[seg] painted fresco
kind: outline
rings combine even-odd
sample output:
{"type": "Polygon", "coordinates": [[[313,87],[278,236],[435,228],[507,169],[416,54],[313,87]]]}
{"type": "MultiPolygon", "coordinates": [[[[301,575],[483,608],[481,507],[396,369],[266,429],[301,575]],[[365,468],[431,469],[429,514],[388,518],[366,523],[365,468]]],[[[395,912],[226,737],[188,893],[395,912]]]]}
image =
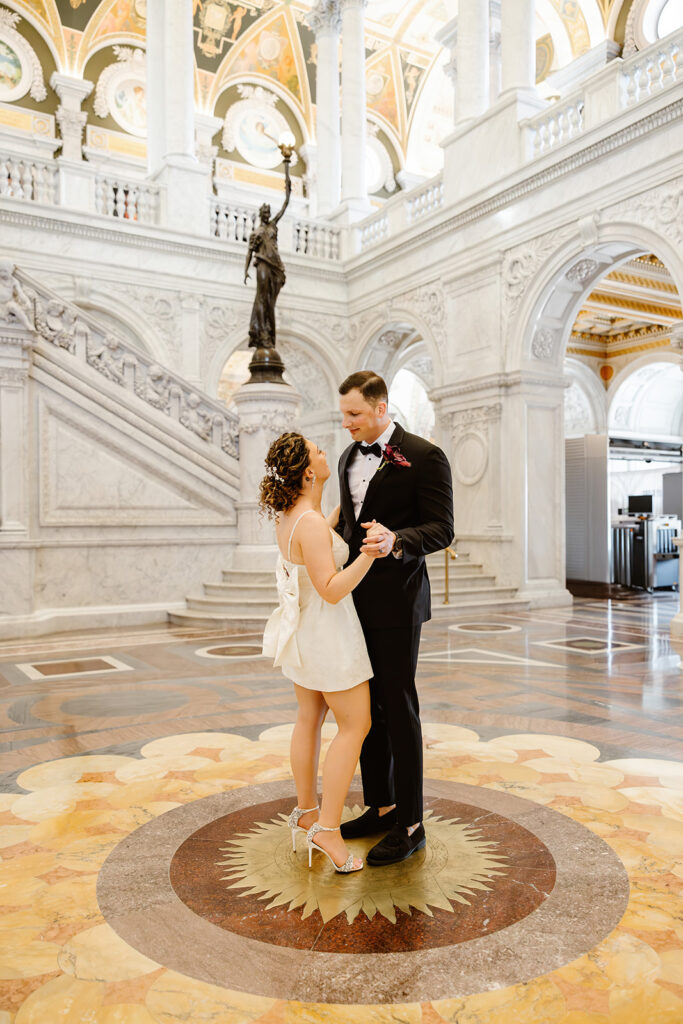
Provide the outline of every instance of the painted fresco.
{"type": "Polygon", "coordinates": [[[67,27],[81,32],[85,30],[90,19],[97,10],[101,3],[101,0],[56,0],[57,7],[62,24],[67,27]]]}
{"type": "Polygon", "coordinates": [[[96,38],[109,35],[132,34],[144,37],[146,32],[146,0],[117,0],[103,19],[96,34],[96,38]]]}
{"type": "Polygon", "coordinates": [[[46,5],[45,0],[25,0],[23,5],[34,13],[46,23],[49,24],[50,20],[46,5]]]}
{"type": "Polygon", "coordinates": [[[407,59],[405,55],[400,55],[407,115],[411,112],[418,94],[420,85],[425,74],[426,69],[407,59]]]}
{"type": "Polygon", "coordinates": [[[287,89],[301,102],[302,96],[293,47],[284,16],[276,19],[260,32],[252,37],[230,65],[230,74],[260,74],[274,79],[287,89]]]}
{"type": "Polygon", "coordinates": [[[572,53],[575,58],[590,49],[590,38],[587,24],[578,0],[549,0],[565,24],[571,41],[572,53]]]}
{"type": "Polygon", "coordinates": [[[21,83],[23,72],[21,59],[8,43],[0,40],[0,100],[5,100],[12,97],[21,83]]]}
{"type": "Polygon", "coordinates": [[[195,40],[195,51],[198,68],[215,72],[226,55],[241,35],[256,21],[260,14],[260,5],[249,0],[193,0],[193,9],[195,40]]]}
{"type": "Polygon", "coordinates": [[[551,34],[548,33],[536,40],[536,82],[539,83],[545,79],[551,72],[554,56],[554,48],[551,34]]]}
{"type": "Polygon", "coordinates": [[[297,27],[302,52],[303,52],[308,81],[309,91],[312,103],[316,102],[317,51],[318,49],[315,34],[304,22],[298,22],[297,27]]]}
{"type": "Polygon", "coordinates": [[[401,134],[396,86],[394,78],[394,70],[390,51],[386,50],[383,55],[379,56],[367,69],[366,80],[367,106],[389,122],[395,129],[399,135],[401,134]]]}

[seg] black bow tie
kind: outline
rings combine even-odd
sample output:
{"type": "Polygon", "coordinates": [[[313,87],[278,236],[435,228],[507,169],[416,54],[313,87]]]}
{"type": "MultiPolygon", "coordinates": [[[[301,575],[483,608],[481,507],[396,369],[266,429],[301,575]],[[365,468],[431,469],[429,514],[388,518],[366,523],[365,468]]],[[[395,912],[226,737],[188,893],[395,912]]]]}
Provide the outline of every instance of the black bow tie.
{"type": "Polygon", "coordinates": [[[382,454],[382,448],[379,443],[376,442],[370,445],[364,444],[358,441],[357,445],[362,455],[366,456],[371,454],[381,458],[382,454]]]}

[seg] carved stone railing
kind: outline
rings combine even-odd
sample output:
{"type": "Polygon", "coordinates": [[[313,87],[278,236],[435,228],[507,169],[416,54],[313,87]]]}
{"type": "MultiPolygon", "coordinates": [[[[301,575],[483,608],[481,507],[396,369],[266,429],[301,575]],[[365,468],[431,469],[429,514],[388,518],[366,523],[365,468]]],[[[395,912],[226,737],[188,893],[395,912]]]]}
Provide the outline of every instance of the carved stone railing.
{"type": "Polygon", "coordinates": [[[631,107],[683,79],[683,60],[681,53],[683,46],[683,29],[661,40],[644,50],[638,52],[624,62],[621,74],[621,107],[631,107]]]}
{"type": "MultiPolygon", "coordinates": [[[[341,257],[341,231],[328,223],[286,216],[280,221],[279,232],[280,250],[323,260],[338,261],[341,257]]],[[[210,236],[224,240],[247,243],[259,219],[259,211],[257,207],[213,198],[210,204],[210,236]]]]}
{"type": "Polygon", "coordinates": [[[160,199],[160,191],[159,187],[140,180],[113,175],[98,173],[95,180],[95,212],[102,215],[145,224],[155,225],[159,223],[160,199]]]}
{"type": "Polygon", "coordinates": [[[440,175],[406,194],[405,199],[407,218],[407,223],[411,224],[441,208],[444,201],[444,192],[443,177],[440,175]]]}
{"type": "Polygon", "coordinates": [[[56,162],[34,159],[29,156],[0,154],[0,197],[8,197],[50,204],[54,204],[56,200],[56,162]]]}
{"type": "Polygon", "coordinates": [[[384,207],[383,209],[358,224],[360,250],[364,251],[383,241],[389,237],[389,219],[384,207]]]}
{"type": "Polygon", "coordinates": [[[36,282],[22,271],[15,271],[14,277],[19,286],[16,292],[24,317],[32,323],[36,337],[70,355],[81,364],[89,366],[111,383],[123,389],[153,409],[166,415],[206,443],[220,449],[229,456],[238,458],[239,425],[237,416],[171,371],[159,364],[121,337],[104,329],[95,318],[36,282]]]}
{"type": "Polygon", "coordinates": [[[585,80],[581,88],[559,100],[522,124],[522,159],[527,162],[571,141],[590,129],[597,127],[683,81],[683,28],[665,38],[623,60],[617,58],[585,80]]]}
{"type": "Polygon", "coordinates": [[[301,255],[308,255],[321,259],[337,261],[341,258],[341,230],[325,223],[298,218],[293,223],[293,233],[292,244],[294,252],[301,255]]]}
{"type": "Polygon", "coordinates": [[[528,123],[532,135],[533,155],[538,156],[580,135],[584,128],[584,118],[585,98],[582,91],[562,101],[554,104],[550,109],[537,116],[528,123]]]}
{"type": "Polygon", "coordinates": [[[220,200],[213,198],[210,205],[210,236],[225,240],[243,242],[248,242],[250,234],[254,230],[258,217],[258,208],[226,200],[220,200]]]}

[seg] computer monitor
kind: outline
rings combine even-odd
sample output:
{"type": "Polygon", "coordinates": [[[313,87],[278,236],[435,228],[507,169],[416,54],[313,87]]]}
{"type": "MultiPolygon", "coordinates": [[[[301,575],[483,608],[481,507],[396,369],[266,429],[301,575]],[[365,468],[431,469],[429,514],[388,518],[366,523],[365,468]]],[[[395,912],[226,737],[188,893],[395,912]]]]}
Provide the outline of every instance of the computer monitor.
{"type": "Polygon", "coordinates": [[[646,494],[644,495],[630,495],[628,498],[628,509],[630,513],[643,514],[652,514],[653,510],[653,494],[646,494]]]}

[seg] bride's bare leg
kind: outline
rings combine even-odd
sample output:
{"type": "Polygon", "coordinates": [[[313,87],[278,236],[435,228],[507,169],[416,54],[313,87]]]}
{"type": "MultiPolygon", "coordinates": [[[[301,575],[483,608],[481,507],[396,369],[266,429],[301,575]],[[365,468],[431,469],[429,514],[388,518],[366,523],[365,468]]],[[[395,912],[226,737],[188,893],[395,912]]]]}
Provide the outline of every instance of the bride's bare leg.
{"type": "MultiPolygon", "coordinates": [[[[321,825],[329,827],[339,826],[346,796],[358,761],[362,744],[370,728],[370,700],[368,683],[365,682],[349,690],[324,694],[324,698],[334,714],[338,727],[338,731],[331,744],[326,756],[323,768],[323,792],[319,821],[321,825]]],[[[348,851],[339,832],[317,833],[314,842],[329,852],[335,861],[340,865],[347,859],[348,851]]]]}
{"type": "MultiPolygon", "coordinates": [[[[294,684],[298,707],[297,717],[291,740],[290,751],[291,766],[296,786],[298,806],[302,808],[313,808],[318,804],[317,783],[321,736],[321,729],[328,707],[321,693],[294,684]]],[[[302,827],[309,828],[318,818],[318,811],[302,816],[299,823],[302,827]]]]}

